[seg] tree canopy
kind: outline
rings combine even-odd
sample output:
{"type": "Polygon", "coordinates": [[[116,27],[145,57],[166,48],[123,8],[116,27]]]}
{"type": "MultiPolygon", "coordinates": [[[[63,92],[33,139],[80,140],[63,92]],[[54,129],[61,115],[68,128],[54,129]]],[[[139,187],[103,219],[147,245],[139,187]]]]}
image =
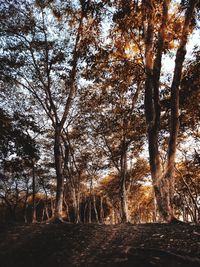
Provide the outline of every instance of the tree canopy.
{"type": "Polygon", "coordinates": [[[200,109],[199,62],[200,48],[196,45],[188,47],[188,43],[199,30],[199,0],[179,1],[164,0],[160,1],[88,0],[72,1],[36,0],[10,1],[4,0],[0,5],[0,19],[1,23],[0,38],[0,78],[0,204],[1,220],[8,219],[31,221],[55,220],[90,223],[95,222],[107,223],[130,222],[173,222],[179,220],[199,222],[200,218],[199,179],[200,157],[200,109]]]}

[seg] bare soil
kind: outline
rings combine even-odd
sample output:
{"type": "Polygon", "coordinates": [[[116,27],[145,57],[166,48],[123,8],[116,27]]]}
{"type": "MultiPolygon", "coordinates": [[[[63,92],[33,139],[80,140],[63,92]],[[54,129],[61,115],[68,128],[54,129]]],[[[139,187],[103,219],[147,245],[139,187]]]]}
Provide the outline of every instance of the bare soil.
{"type": "Polygon", "coordinates": [[[147,224],[133,225],[129,224],[111,225],[99,225],[95,224],[89,225],[77,224],[79,225],[69,224],[36,224],[32,225],[0,225],[0,267],[65,267],[72,266],[94,267],[98,266],[117,267],[178,267],[182,266],[191,267],[200,267],[200,225],[176,224],[147,224]]]}

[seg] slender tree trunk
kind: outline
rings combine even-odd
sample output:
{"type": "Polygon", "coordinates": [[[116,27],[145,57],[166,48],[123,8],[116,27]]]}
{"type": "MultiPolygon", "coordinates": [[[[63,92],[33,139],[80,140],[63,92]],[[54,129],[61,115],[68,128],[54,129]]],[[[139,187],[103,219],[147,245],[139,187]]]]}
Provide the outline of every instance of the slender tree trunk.
{"type": "Polygon", "coordinates": [[[44,185],[43,187],[45,194],[45,196],[44,207],[47,220],[49,220],[50,219],[49,212],[48,198],[48,194],[44,185]]]}
{"type": "Polygon", "coordinates": [[[48,206],[49,205],[45,204],[45,213],[48,221],[50,219],[49,215],[49,211],[48,206]]]}
{"type": "Polygon", "coordinates": [[[91,177],[90,181],[90,185],[89,198],[89,206],[88,221],[90,223],[92,223],[92,198],[93,192],[92,194],[93,190],[93,181],[91,177]]]}
{"type": "Polygon", "coordinates": [[[45,206],[43,206],[42,212],[41,221],[44,221],[45,215],[45,206]]]}
{"type": "Polygon", "coordinates": [[[68,221],[71,222],[71,219],[69,209],[69,205],[67,204],[66,197],[63,198],[63,199],[66,211],[67,215],[68,221]]]}
{"type": "Polygon", "coordinates": [[[29,222],[27,220],[27,200],[24,204],[23,212],[24,222],[25,223],[29,222]]]}
{"type": "Polygon", "coordinates": [[[121,166],[120,183],[120,194],[121,212],[121,219],[122,223],[125,223],[129,221],[128,211],[127,198],[126,184],[127,168],[127,157],[126,150],[124,147],[123,150],[121,158],[121,166]]]}
{"type": "Polygon", "coordinates": [[[33,158],[32,161],[32,223],[36,223],[37,222],[36,207],[36,184],[35,169],[35,163],[33,158]]]}
{"type": "Polygon", "coordinates": [[[62,170],[62,162],[61,143],[61,131],[59,126],[56,126],[55,129],[54,152],[55,164],[57,181],[56,200],[55,207],[55,211],[54,218],[57,219],[62,220],[63,201],[64,184],[64,180],[62,170]]]}
{"type": "Polygon", "coordinates": [[[29,193],[28,184],[27,185],[26,196],[25,197],[23,210],[24,222],[27,223],[27,209],[28,203],[27,202],[29,193]]]}
{"type": "Polygon", "coordinates": [[[86,201],[85,200],[84,211],[84,215],[83,222],[86,223],[87,223],[87,218],[86,213],[87,215],[87,207],[88,205],[86,201]]]}
{"type": "Polygon", "coordinates": [[[93,195],[93,205],[95,214],[96,222],[99,223],[99,218],[97,209],[96,204],[96,198],[94,193],[93,195]]]}
{"type": "Polygon", "coordinates": [[[80,193],[78,190],[77,195],[77,218],[76,223],[80,223],[81,220],[80,215],[80,193]]]}
{"type": "Polygon", "coordinates": [[[88,223],[91,224],[92,222],[92,202],[91,195],[89,199],[88,213],[88,223]]]}
{"type": "Polygon", "coordinates": [[[55,211],[55,207],[53,197],[51,194],[50,204],[51,208],[51,219],[54,218],[55,211]]]}
{"type": "Polygon", "coordinates": [[[103,198],[104,197],[100,196],[100,222],[103,223],[104,221],[104,215],[103,202],[103,198]]]}
{"type": "Polygon", "coordinates": [[[155,197],[154,196],[153,203],[153,221],[154,223],[157,222],[157,205],[155,197]]]}
{"type": "Polygon", "coordinates": [[[74,222],[76,223],[80,223],[80,204],[79,197],[80,199],[80,194],[79,192],[77,193],[75,188],[73,188],[72,191],[73,199],[74,215],[74,222]]]}
{"type": "Polygon", "coordinates": [[[126,193],[125,182],[123,179],[121,182],[120,194],[121,206],[121,219],[122,223],[128,222],[129,221],[128,218],[128,214],[127,199],[126,193]]]}
{"type": "Polygon", "coordinates": [[[115,224],[115,211],[113,206],[112,211],[112,224],[115,224]]]}

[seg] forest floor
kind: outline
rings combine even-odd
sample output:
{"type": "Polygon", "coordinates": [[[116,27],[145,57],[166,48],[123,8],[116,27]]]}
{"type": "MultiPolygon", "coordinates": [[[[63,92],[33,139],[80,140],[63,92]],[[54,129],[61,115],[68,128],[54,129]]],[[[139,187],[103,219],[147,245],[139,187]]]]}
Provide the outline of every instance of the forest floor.
{"type": "Polygon", "coordinates": [[[117,267],[178,267],[182,266],[191,267],[200,267],[200,225],[174,224],[147,224],[133,225],[129,224],[109,225],[99,225],[95,224],[87,225],[80,224],[76,225],[72,224],[37,224],[33,225],[18,225],[12,226],[0,225],[0,267],[62,267],[73,266],[94,267],[98,266],[117,267]]]}

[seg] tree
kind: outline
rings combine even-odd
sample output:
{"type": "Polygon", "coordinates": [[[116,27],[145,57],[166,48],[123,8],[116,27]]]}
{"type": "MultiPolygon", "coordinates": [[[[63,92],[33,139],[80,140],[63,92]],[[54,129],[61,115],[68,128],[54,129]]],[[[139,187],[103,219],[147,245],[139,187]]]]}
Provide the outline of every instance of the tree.
{"type": "Polygon", "coordinates": [[[60,2],[57,3],[40,1],[36,1],[36,8],[31,1],[29,7],[26,3],[21,7],[14,5],[6,6],[3,15],[5,19],[3,33],[6,40],[5,50],[9,52],[3,56],[4,61],[7,65],[7,74],[4,74],[4,78],[10,79],[16,84],[25,88],[33,96],[35,100],[42,108],[49,121],[50,121],[54,130],[54,154],[57,183],[56,205],[54,217],[60,219],[62,218],[63,195],[64,183],[62,153],[62,141],[63,129],[68,127],[68,121],[74,99],[76,94],[78,83],[77,78],[77,74],[85,57],[89,51],[90,44],[94,41],[89,33],[91,30],[96,31],[97,24],[99,13],[98,3],[89,4],[89,2],[81,1],[75,5],[68,0],[63,7],[60,2]],[[14,16],[8,16],[6,12],[14,14],[14,16]],[[49,14],[51,11],[53,15],[50,18],[49,14]],[[71,34],[66,34],[66,29],[71,34]]]}
{"type": "MultiPolygon", "coordinates": [[[[22,201],[26,202],[27,198],[30,193],[30,170],[32,170],[32,163],[33,159],[38,160],[39,158],[39,150],[35,141],[33,137],[29,133],[30,131],[34,132],[39,131],[32,117],[20,114],[17,110],[12,115],[1,109],[0,110],[0,124],[1,128],[0,135],[1,142],[0,145],[1,157],[0,166],[2,175],[1,176],[1,192],[0,196],[5,202],[10,211],[12,220],[15,220],[15,211],[18,206],[22,201]]],[[[34,197],[34,191],[33,194],[34,197]]]]}
{"type": "Polygon", "coordinates": [[[194,159],[190,159],[186,156],[187,154],[185,156],[185,161],[184,161],[177,166],[176,173],[175,196],[174,200],[175,210],[178,212],[176,213],[180,212],[179,216],[182,216],[184,221],[192,221],[196,223],[198,223],[200,219],[199,198],[199,190],[200,192],[199,183],[199,178],[200,170],[197,164],[195,164],[194,159]]]}
{"type": "Polygon", "coordinates": [[[164,221],[168,221],[173,220],[173,211],[172,206],[174,167],[176,154],[176,149],[179,125],[179,89],[184,60],[186,52],[186,44],[189,37],[195,26],[195,20],[194,11],[199,1],[183,1],[179,4],[168,1],[157,2],[155,1],[125,1],[117,1],[114,6],[115,12],[113,19],[116,26],[114,33],[118,40],[118,49],[114,51],[118,60],[128,60],[133,61],[144,68],[145,74],[145,97],[144,101],[147,130],[149,149],[149,158],[151,169],[151,174],[160,215],[164,221]],[[161,152],[159,147],[161,136],[160,128],[161,124],[161,96],[165,88],[162,83],[161,72],[163,55],[168,53],[171,50],[175,51],[176,43],[179,43],[177,49],[175,62],[174,75],[171,86],[170,130],[167,154],[167,161],[163,170],[161,162],[161,152]],[[171,4],[174,4],[175,12],[171,8],[171,4]]]}
{"type": "Polygon", "coordinates": [[[179,89],[184,60],[186,52],[186,43],[191,30],[191,22],[194,15],[194,11],[197,1],[190,1],[186,9],[182,30],[176,55],[174,74],[171,89],[171,104],[170,127],[170,132],[167,156],[167,161],[164,172],[162,172],[161,163],[159,152],[158,136],[160,124],[160,111],[159,88],[162,56],[164,49],[164,43],[166,39],[168,12],[170,1],[163,1],[162,6],[162,18],[160,28],[158,34],[158,39],[156,45],[157,49],[154,55],[155,42],[154,44],[154,33],[156,9],[152,0],[147,8],[147,21],[148,23],[146,35],[145,52],[146,65],[145,98],[145,110],[148,136],[149,150],[151,172],[155,193],[160,214],[165,221],[172,221],[174,218],[172,203],[174,182],[174,169],[176,153],[176,149],[179,125],[179,89]]]}
{"type": "Polygon", "coordinates": [[[126,182],[128,178],[128,174],[131,157],[137,157],[141,150],[143,145],[144,135],[144,119],[140,111],[141,107],[141,97],[142,85],[141,80],[144,74],[142,68],[135,62],[130,62],[126,60],[117,60],[114,50],[117,46],[117,42],[114,38],[113,50],[109,52],[109,45],[97,48],[97,52],[93,57],[93,62],[85,71],[85,76],[95,80],[81,94],[80,108],[83,118],[86,131],[95,145],[95,150],[99,149],[99,157],[104,157],[107,162],[107,168],[111,169],[114,168],[117,173],[118,181],[120,189],[118,193],[120,198],[121,221],[125,222],[129,221],[127,202],[127,189],[126,182]]]}
{"type": "MultiPolygon", "coordinates": [[[[145,189],[150,192],[150,188],[140,185],[136,176],[142,165],[146,173],[146,162],[139,159],[144,157],[145,146],[148,142],[150,170],[157,204],[161,221],[175,221],[175,212],[180,211],[174,203],[181,185],[184,185],[185,202],[193,202],[192,215],[197,217],[196,201],[194,195],[196,183],[184,173],[177,175],[175,166],[177,150],[183,151],[186,142],[192,138],[197,145],[199,138],[199,75],[199,50],[194,51],[193,58],[184,65],[186,43],[196,24],[195,12],[200,4],[193,0],[177,2],[168,0],[158,1],[127,1],[123,0],[111,1],[52,1],[31,0],[20,2],[15,0],[1,4],[1,42],[3,49],[0,50],[1,86],[0,133],[0,154],[2,158],[2,164],[16,157],[25,168],[29,168],[29,178],[32,174],[32,197],[27,201],[32,201],[33,213],[33,223],[36,219],[37,200],[41,199],[46,210],[43,217],[49,218],[52,212],[52,220],[62,220],[62,216],[74,222],[87,221],[102,221],[104,204],[113,211],[113,222],[127,222],[131,216],[151,220],[139,207],[130,208],[130,204],[141,200],[142,205],[150,208],[153,214],[152,194],[145,194],[145,189]],[[175,58],[175,67],[172,77],[163,70],[163,61],[170,55],[175,58]],[[104,183],[110,188],[110,192],[98,188],[101,178],[108,173],[108,181],[104,183]],[[37,162],[37,149],[39,145],[42,156],[37,162]],[[15,105],[21,106],[13,112],[11,107],[15,105]],[[145,138],[145,117],[146,119],[147,142],[145,138]],[[40,128],[37,135],[34,123],[40,128]],[[134,191],[138,195],[134,199],[134,191]]],[[[199,162],[199,152],[198,145],[193,146],[194,164],[181,164],[181,153],[178,154],[179,165],[188,173],[192,170],[198,173],[195,164],[199,162]]],[[[19,181],[22,175],[18,174],[19,181]]]]}

